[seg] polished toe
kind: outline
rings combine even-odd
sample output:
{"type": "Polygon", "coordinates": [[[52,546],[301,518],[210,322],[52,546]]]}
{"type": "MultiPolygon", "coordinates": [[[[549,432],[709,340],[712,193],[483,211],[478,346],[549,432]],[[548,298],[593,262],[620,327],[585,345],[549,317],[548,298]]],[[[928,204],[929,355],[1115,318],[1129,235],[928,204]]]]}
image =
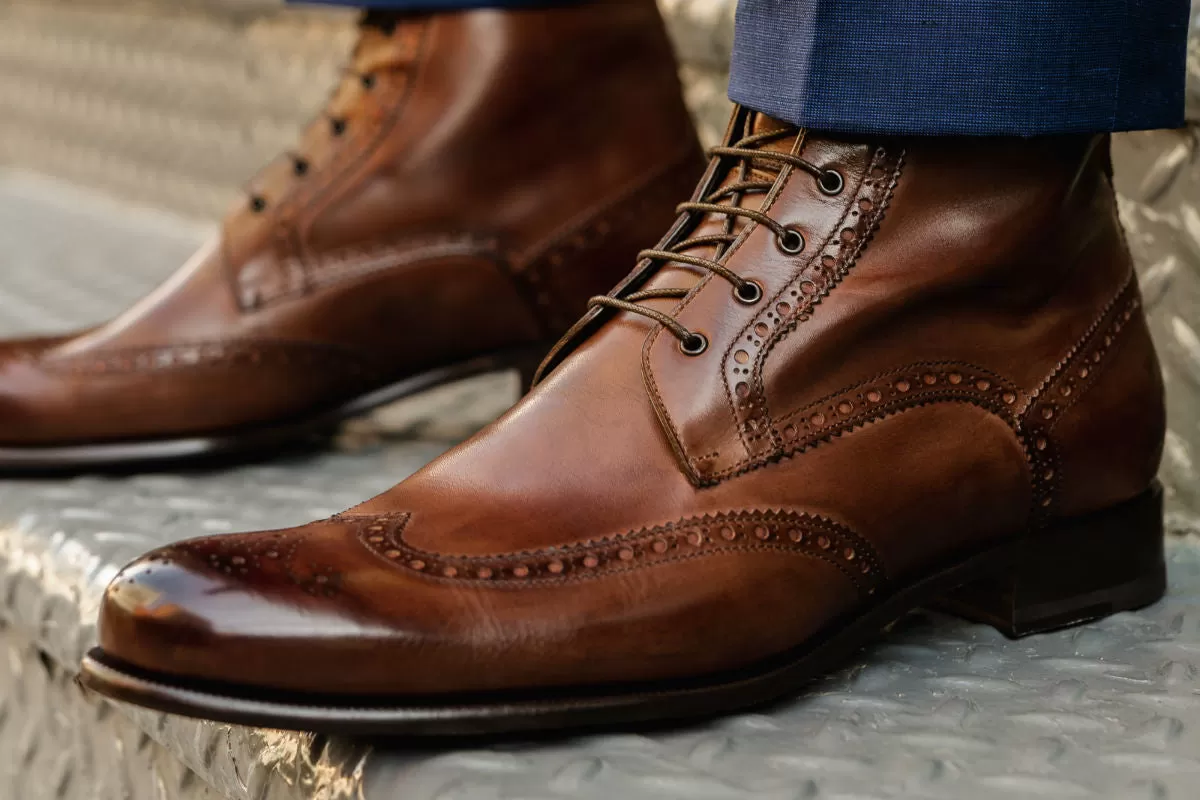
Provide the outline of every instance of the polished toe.
{"type": "MultiPolygon", "coordinates": [[[[684,561],[668,557],[641,566],[672,587],[670,592],[630,596],[630,571],[619,549],[579,552],[564,560],[552,550],[476,558],[418,553],[403,542],[409,514],[348,516],[286,531],[201,538],[153,552],[124,568],[105,593],[99,622],[100,647],[108,659],[173,679],[324,694],[411,696],[455,692],[534,689],[541,685],[652,681],[674,675],[682,660],[695,675],[735,666],[727,651],[712,648],[691,629],[699,616],[713,638],[741,643],[738,657],[770,655],[852,602],[855,586],[817,559],[779,559],[747,551],[684,561]],[[779,585],[823,586],[823,591],[766,636],[756,620],[759,601],[744,590],[764,575],[776,575],[779,585]],[[694,582],[696,571],[709,576],[694,582]]],[[[653,543],[634,544],[654,555],[653,543]]]]}

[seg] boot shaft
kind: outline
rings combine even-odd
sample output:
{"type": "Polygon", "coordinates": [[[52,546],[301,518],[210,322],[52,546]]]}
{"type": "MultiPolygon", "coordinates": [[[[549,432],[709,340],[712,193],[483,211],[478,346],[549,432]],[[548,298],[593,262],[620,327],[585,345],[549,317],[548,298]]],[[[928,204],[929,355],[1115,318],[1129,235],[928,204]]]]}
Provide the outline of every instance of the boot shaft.
{"type": "MultiPolygon", "coordinates": [[[[652,329],[642,347],[646,385],[680,467],[695,486],[718,486],[868,425],[933,403],[971,404],[1004,421],[1025,451],[1037,515],[1075,515],[1123,501],[1147,489],[1158,466],[1164,434],[1163,391],[1113,193],[1106,137],[1023,140],[940,139],[851,142],[800,130],[766,141],[755,139],[774,124],[739,111],[726,144],[784,153],[807,162],[803,168],[770,156],[717,158],[696,197],[756,211],[768,221],[717,213],[682,221],[660,247],[716,259],[733,280],[682,259],[646,261],[615,294],[662,292],[668,286],[687,290],[686,298],[638,300],[705,340],[702,352],[690,356],[669,328],[652,329]],[[764,189],[722,199],[722,188],[749,179],[767,183],[764,189]],[[739,299],[734,281],[752,281],[762,292],[754,303],[739,299]],[[723,229],[735,234],[729,244],[689,244],[723,229]],[[799,254],[781,236],[792,231],[804,240],[799,254]]],[[[605,349],[630,349],[633,337],[623,326],[607,325],[589,343],[589,359],[605,349]]],[[[568,342],[547,365],[552,369],[573,347],[568,342]]],[[[595,311],[594,329],[610,312],[595,311]]]]}

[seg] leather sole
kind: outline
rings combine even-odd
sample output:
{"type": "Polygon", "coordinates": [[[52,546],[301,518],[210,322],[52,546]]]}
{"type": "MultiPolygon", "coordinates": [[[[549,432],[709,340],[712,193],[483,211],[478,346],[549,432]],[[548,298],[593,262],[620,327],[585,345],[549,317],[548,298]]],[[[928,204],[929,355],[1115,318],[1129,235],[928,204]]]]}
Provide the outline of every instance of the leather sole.
{"type": "Polygon", "coordinates": [[[522,393],[528,390],[534,372],[549,347],[540,345],[480,357],[413,375],[357,397],[335,408],[285,422],[240,428],[201,436],[104,442],[74,445],[26,447],[0,447],[0,474],[56,474],[86,471],[131,471],[144,468],[185,464],[221,464],[265,457],[284,451],[327,441],[342,423],[396,401],[442,385],[493,372],[517,370],[521,378],[522,393]]]}
{"type": "Polygon", "coordinates": [[[472,735],[621,726],[689,720],[753,708],[796,694],[810,681],[836,668],[890,624],[915,608],[931,605],[994,626],[1013,638],[1073,625],[1149,605],[1162,597],[1166,587],[1161,487],[1156,485],[1139,497],[1109,509],[1059,523],[1017,541],[968,557],[891,593],[857,615],[829,626],[824,634],[789,653],[735,673],[639,686],[555,689],[519,694],[461,695],[425,698],[320,696],[196,682],[146,672],[118,662],[97,647],[85,657],[79,679],[83,686],[112,698],[168,712],[238,724],[339,734],[406,736],[472,735]]]}

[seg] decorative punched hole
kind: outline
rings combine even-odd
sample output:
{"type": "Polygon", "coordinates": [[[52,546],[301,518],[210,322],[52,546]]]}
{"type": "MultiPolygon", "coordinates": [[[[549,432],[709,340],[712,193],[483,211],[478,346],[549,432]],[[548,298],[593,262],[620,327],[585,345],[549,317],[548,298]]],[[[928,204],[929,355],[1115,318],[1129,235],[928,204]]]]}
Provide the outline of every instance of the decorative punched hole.
{"type": "Polygon", "coordinates": [[[259,195],[255,195],[250,198],[250,206],[251,210],[257,213],[264,211],[267,206],[267,202],[265,198],[259,195]]]}
{"type": "Polygon", "coordinates": [[[805,244],[805,240],[802,234],[794,228],[786,227],[776,240],[778,248],[784,253],[790,255],[796,255],[803,251],[805,244]]]}
{"type": "Polygon", "coordinates": [[[836,170],[830,169],[823,172],[818,181],[818,186],[823,193],[829,196],[835,196],[841,193],[845,184],[842,174],[836,170]]]}
{"type": "Polygon", "coordinates": [[[377,82],[375,74],[366,74],[361,77],[361,84],[364,89],[369,90],[373,89],[376,85],[377,82]]]}
{"type": "Polygon", "coordinates": [[[734,289],[734,297],[741,303],[748,305],[752,305],[757,303],[763,298],[763,290],[760,284],[755,281],[748,281],[738,286],[734,289]]]}
{"type": "Polygon", "coordinates": [[[746,364],[749,360],[750,357],[748,352],[744,350],[739,350],[735,352],[734,357],[735,361],[740,364],[746,364]]]}
{"type": "Polygon", "coordinates": [[[679,342],[679,348],[685,355],[692,356],[697,356],[705,352],[708,348],[709,342],[706,336],[698,332],[694,332],[679,342]]]}
{"type": "Polygon", "coordinates": [[[294,161],[293,166],[293,171],[296,176],[303,176],[308,173],[310,166],[309,162],[305,159],[299,158],[294,161]]]}
{"type": "Polygon", "coordinates": [[[344,119],[336,118],[331,120],[330,121],[330,127],[331,133],[335,136],[340,136],[344,134],[348,125],[344,119]]]}

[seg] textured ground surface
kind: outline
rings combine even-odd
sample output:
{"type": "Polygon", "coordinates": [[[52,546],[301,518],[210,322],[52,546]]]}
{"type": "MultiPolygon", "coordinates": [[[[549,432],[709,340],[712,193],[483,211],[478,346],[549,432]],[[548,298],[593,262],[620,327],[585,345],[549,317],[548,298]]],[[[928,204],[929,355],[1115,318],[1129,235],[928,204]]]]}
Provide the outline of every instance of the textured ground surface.
{"type": "MultiPolygon", "coordinates": [[[[498,800],[502,798],[730,798],[1028,798],[1032,797],[1193,798],[1200,781],[1200,548],[1184,538],[1172,545],[1171,598],[1154,608],[1060,634],[1011,643],[989,629],[929,615],[915,615],[845,670],[784,706],[680,731],[612,734],[564,741],[477,743],[461,748],[369,743],[200,723],[107,704],[84,695],[72,683],[72,669],[94,635],[91,623],[101,588],[121,563],[151,546],[187,535],[294,524],[337,511],[392,484],[496,413],[513,397],[514,381],[503,375],[418,398],[349,433],[342,452],[222,473],[0,483],[0,755],[0,798],[147,798],[498,800]]],[[[96,320],[120,308],[185,257],[205,231],[169,216],[133,209],[37,179],[0,174],[0,319],[3,332],[46,331],[96,320]]]]}

